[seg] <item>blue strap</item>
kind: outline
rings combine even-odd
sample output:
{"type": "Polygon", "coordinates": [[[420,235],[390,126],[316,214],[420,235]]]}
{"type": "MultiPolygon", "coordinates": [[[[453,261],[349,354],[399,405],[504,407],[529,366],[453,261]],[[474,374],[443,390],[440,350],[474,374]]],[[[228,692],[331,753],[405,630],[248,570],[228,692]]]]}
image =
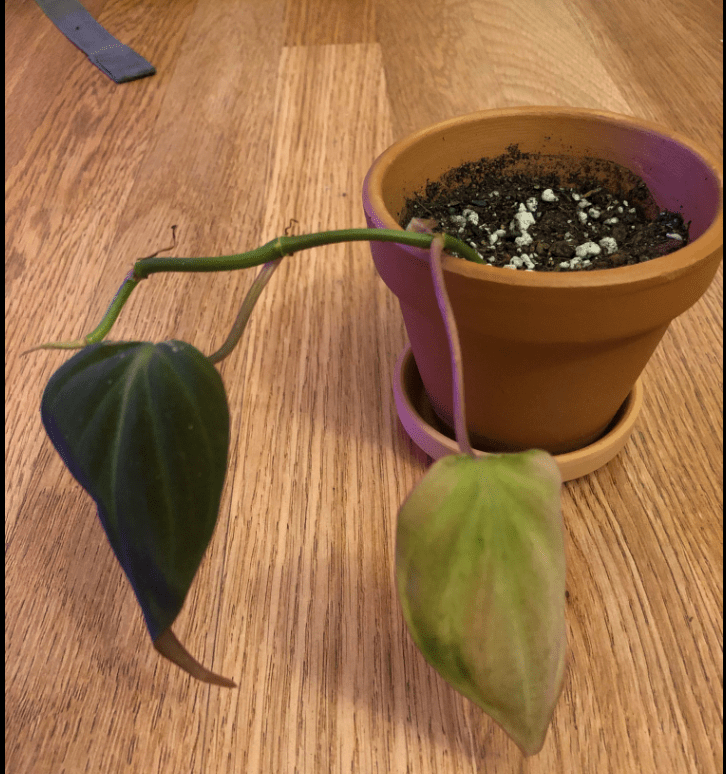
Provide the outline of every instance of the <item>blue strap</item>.
{"type": "Polygon", "coordinates": [[[89,57],[90,61],[117,83],[123,83],[155,74],[156,70],[148,61],[127,46],[121,43],[102,27],[77,0],[35,0],[43,11],[66,37],[89,57]]]}

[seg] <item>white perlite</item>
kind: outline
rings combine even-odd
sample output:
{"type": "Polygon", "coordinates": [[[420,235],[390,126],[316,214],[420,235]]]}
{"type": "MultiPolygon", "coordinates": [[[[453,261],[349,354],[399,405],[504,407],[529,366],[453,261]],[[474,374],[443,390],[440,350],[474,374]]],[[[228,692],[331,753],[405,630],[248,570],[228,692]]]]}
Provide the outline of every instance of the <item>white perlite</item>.
{"type": "Polygon", "coordinates": [[[616,240],[611,237],[603,237],[599,242],[600,247],[605,250],[606,254],[610,255],[614,254],[617,250],[618,246],[616,240]]]}
{"type": "Polygon", "coordinates": [[[531,225],[535,224],[535,219],[532,213],[528,211],[524,204],[520,203],[518,212],[514,215],[514,219],[510,222],[510,230],[513,234],[518,231],[521,233],[525,233],[531,225]]]}
{"type": "Polygon", "coordinates": [[[602,252],[601,247],[594,243],[595,242],[588,241],[576,247],[575,252],[576,257],[582,259],[586,258],[590,256],[598,255],[602,252]]]}
{"type": "Polygon", "coordinates": [[[532,236],[528,232],[524,232],[520,237],[515,238],[515,244],[520,248],[530,245],[533,241],[532,236]]]}
{"type": "Polygon", "coordinates": [[[534,254],[531,256],[525,253],[524,254],[512,256],[508,264],[505,264],[504,268],[509,268],[520,269],[525,266],[527,271],[534,271],[535,263],[533,260],[534,254]]]}
{"type": "Polygon", "coordinates": [[[493,246],[497,242],[499,238],[506,236],[506,230],[502,229],[499,229],[489,236],[489,244],[493,246]]]}
{"type": "Polygon", "coordinates": [[[530,197],[527,201],[527,205],[520,203],[519,210],[510,224],[510,231],[513,233],[520,232],[520,236],[515,238],[515,244],[520,248],[524,247],[532,243],[533,239],[528,232],[529,227],[535,223],[535,218],[530,209],[530,205],[534,205],[535,210],[538,202],[535,197],[530,197]]]}
{"type": "Polygon", "coordinates": [[[542,192],[541,197],[542,201],[550,202],[554,202],[559,200],[557,196],[554,193],[552,189],[547,189],[542,192]]]}
{"type": "Polygon", "coordinates": [[[569,261],[563,261],[559,263],[559,266],[563,268],[571,268],[573,269],[579,266],[585,267],[591,264],[591,260],[583,260],[578,257],[574,257],[569,261]]]}

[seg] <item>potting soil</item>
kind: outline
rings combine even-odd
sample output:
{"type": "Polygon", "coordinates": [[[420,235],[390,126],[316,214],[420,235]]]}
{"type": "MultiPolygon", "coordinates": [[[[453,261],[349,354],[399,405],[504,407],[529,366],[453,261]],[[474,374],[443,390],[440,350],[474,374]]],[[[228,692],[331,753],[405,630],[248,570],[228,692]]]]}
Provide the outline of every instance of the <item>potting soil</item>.
{"type": "Polygon", "coordinates": [[[660,209],[642,178],[616,164],[600,159],[577,159],[577,171],[561,175],[555,172],[541,173],[536,172],[538,158],[555,158],[520,152],[516,144],[499,157],[465,164],[448,172],[437,181],[427,183],[425,190],[408,199],[398,221],[404,229],[416,218],[415,228],[447,233],[468,243],[492,266],[529,271],[587,271],[634,265],[666,255],[688,244],[690,220],[686,225],[680,213],[660,209]],[[611,182],[609,186],[600,182],[605,175],[611,182]]]}

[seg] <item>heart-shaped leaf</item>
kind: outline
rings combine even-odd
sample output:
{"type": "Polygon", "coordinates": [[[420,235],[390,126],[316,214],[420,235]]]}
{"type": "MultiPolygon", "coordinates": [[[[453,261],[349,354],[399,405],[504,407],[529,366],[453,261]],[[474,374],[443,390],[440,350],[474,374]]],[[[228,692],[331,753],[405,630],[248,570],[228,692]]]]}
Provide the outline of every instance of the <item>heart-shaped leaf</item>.
{"type": "Polygon", "coordinates": [[[498,454],[476,459],[468,455],[449,455],[433,464],[399,510],[396,551],[397,588],[403,614],[415,642],[429,663],[455,688],[497,721],[528,756],[541,750],[562,686],[565,666],[565,566],[563,527],[560,504],[561,475],[555,460],[544,451],[532,450],[516,454],[498,454]]]}
{"type": "Polygon", "coordinates": [[[217,517],[226,470],[229,439],[229,413],[222,379],[208,359],[194,347],[178,340],[156,344],[145,342],[100,343],[86,347],[55,371],[42,396],[41,415],[46,431],[71,473],[97,503],[99,517],[116,556],[132,585],[156,649],[199,679],[226,685],[233,683],[208,671],[190,657],[169,629],[179,612],[212,535],[217,517]]]}

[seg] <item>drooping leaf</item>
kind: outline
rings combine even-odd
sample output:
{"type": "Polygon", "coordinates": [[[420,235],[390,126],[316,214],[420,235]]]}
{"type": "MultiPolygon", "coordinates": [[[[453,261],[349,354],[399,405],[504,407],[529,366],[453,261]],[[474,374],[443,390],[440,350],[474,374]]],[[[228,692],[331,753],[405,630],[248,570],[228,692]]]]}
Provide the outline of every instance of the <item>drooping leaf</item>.
{"type": "Polygon", "coordinates": [[[404,503],[398,514],[396,557],[397,588],[403,614],[413,638],[429,663],[455,688],[496,720],[528,756],[541,750],[563,683],[566,647],[564,538],[560,502],[561,476],[555,460],[544,451],[532,450],[521,453],[492,455],[475,460],[467,455],[450,455],[435,462],[404,503]]]}
{"type": "Polygon", "coordinates": [[[222,379],[205,356],[186,342],[170,341],[157,344],[145,342],[100,343],[86,347],[60,367],[51,378],[42,396],[41,417],[48,435],[74,477],[96,502],[100,519],[115,554],[136,593],[150,635],[158,650],[199,679],[231,686],[232,682],[207,671],[186,653],[169,629],[181,608],[212,535],[217,517],[226,470],[229,439],[229,413],[222,379]]]}

